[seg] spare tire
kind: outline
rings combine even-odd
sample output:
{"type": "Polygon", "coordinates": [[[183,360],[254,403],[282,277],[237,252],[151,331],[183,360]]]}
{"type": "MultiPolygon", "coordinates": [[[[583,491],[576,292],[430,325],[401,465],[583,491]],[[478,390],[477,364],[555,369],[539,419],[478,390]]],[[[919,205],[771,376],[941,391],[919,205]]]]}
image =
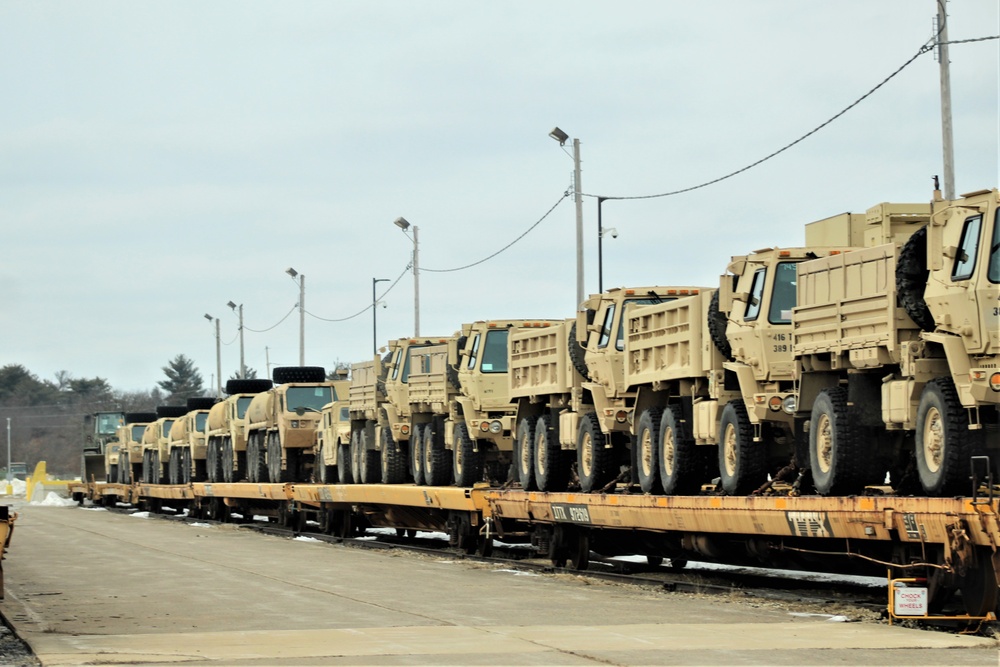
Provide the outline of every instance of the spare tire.
{"type": "Polygon", "coordinates": [[[125,413],[125,424],[140,423],[149,423],[154,421],[158,418],[156,412],[134,412],[130,413],[125,413]]]}
{"type": "Polygon", "coordinates": [[[187,406],[188,411],[199,410],[205,410],[209,409],[218,401],[213,397],[192,397],[187,399],[186,408],[187,406]]]}
{"type": "Polygon", "coordinates": [[[294,367],[276,367],[271,374],[275,384],[294,383],[318,383],[326,381],[326,373],[325,368],[313,366],[298,366],[294,367]]]}
{"type": "Polygon", "coordinates": [[[724,356],[727,361],[733,361],[732,350],[726,332],[728,324],[728,316],[724,313],[720,312],[719,303],[720,298],[718,289],[712,295],[708,308],[707,325],[710,337],[717,350],[724,356]]]}
{"type": "Polygon", "coordinates": [[[576,322],[573,322],[570,328],[567,342],[568,354],[572,364],[576,370],[587,382],[591,381],[585,359],[585,348],[579,344],[576,338],[576,322]]]}
{"type": "Polygon", "coordinates": [[[157,406],[156,413],[158,418],[178,418],[186,415],[189,411],[186,406],[157,406]]]}
{"type": "Polygon", "coordinates": [[[896,284],[898,303],[922,330],[930,331],[935,328],[934,319],[923,297],[929,274],[926,261],[927,253],[927,228],[923,227],[912,235],[900,249],[896,269],[896,284]]]}
{"type": "Polygon", "coordinates": [[[252,379],[231,379],[227,381],[225,389],[227,394],[252,394],[264,392],[272,388],[273,384],[271,380],[254,378],[252,379]]]}
{"type": "MultiPolygon", "coordinates": [[[[458,366],[453,366],[449,363],[446,363],[446,378],[449,385],[456,390],[460,391],[461,387],[458,370],[458,366]]],[[[456,340],[457,357],[461,360],[461,351],[465,348],[467,341],[467,336],[463,335],[456,340]]]]}

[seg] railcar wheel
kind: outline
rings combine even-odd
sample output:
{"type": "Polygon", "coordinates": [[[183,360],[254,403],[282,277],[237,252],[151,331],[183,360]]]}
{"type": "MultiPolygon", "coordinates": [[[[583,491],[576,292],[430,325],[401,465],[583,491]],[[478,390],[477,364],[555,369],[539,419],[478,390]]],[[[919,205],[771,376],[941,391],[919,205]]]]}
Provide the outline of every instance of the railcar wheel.
{"type": "Polygon", "coordinates": [[[483,460],[482,453],[475,451],[475,444],[469,434],[468,426],[464,423],[456,423],[454,431],[453,472],[456,486],[465,487],[471,487],[477,482],[482,480],[483,474],[483,460]]]}
{"type": "Polygon", "coordinates": [[[719,465],[722,489],[729,495],[745,495],[759,487],[766,480],[765,463],[765,451],[761,443],[753,443],[752,428],[744,403],[740,398],[727,403],[722,413],[719,430],[720,440],[718,449],[719,465]]]}
{"type": "Polygon", "coordinates": [[[443,438],[437,433],[433,423],[428,423],[423,426],[424,475],[426,484],[430,486],[442,486],[450,484],[450,477],[451,467],[448,453],[444,446],[443,438]]]}
{"type": "Polygon", "coordinates": [[[381,433],[381,478],[384,484],[400,484],[405,482],[407,469],[406,452],[392,439],[388,428],[382,428],[381,433]]]}
{"type": "Polygon", "coordinates": [[[416,485],[424,485],[425,481],[424,460],[423,448],[424,446],[422,429],[417,425],[411,425],[411,431],[409,441],[409,447],[410,473],[416,485]]]}
{"type": "Polygon", "coordinates": [[[702,481],[701,476],[704,469],[704,457],[690,434],[689,426],[686,422],[680,405],[670,405],[664,409],[660,423],[659,458],[659,467],[663,492],[668,495],[680,495],[696,493],[700,487],[702,481]]]}
{"type": "Polygon", "coordinates": [[[583,493],[588,493],[601,488],[611,480],[613,471],[611,471],[612,451],[605,447],[604,440],[604,435],[601,431],[597,415],[592,412],[581,416],[577,437],[577,459],[578,475],[583,493]]]}
{"type": "Polygon", "coordinates": [[[997,610],[998,596],[998,584],[990,553],[984,549],[979,549],[976,566],[969,568],[964,576],[956,578],[965,610],[968,615],[981,617],[997,610]]]}
{"type": "Polygon", "coordinates": [[[981,431],[970,431],[967,413],[959,401],[952,378],[937,378],[927,383],[921,395],[917,413],[916,434],[916,459],[919,476],[923,490],[930,496],[957,495],[963,492],[969,476],[969,458],[974,448],[972,440],[977,440],[981,431]]]}
{"type": "Polygon", "coordinates": [[[535,442],[534,425],[529,417],[524,417],[519,421],[516,440],[514,444],[514,465],[516,466],[517,478],[522,488],[527,491],[535,489],[534,462],[534,455],[533,450],[535,442]]]}
{"type": "Polygon", "coordinates": [[[338,443],[338,454],[337,477],[339,484],[350,484],[354,483],[352,467],[351,462],[352,458],[351,445],[348,443],[338,443]]]}
{"type": "Polygon", "coordinates": [[[863,487],[868,468],[869,457],[865,456],[865,448],[849,415],[847,390],[843,387],[830,387],[821,391],[815,400],[811,415],[811,426],[809,434],[809,459],[815,489],[822,495],[847,495],[859,492],[863,487]]]}
{"type": "Polygon", "coordinates": [[[644,410],[639,417],[636,450],[637,475],[640,487],[644,493],[656,493],[660,491],[658,462],[659,456],[659,431],[662,412],[658,407],[652,407],[644,410]]]}
{"type": "Polygon", "coordinates": [[[564,491],[568,485],[569,472],[565,454],[561,448],[552,425],[552,417],[548,414],[544,414],[539,417],[535,427],[534,450],[534,473],[537,490],[553,492],[564,491]]]}

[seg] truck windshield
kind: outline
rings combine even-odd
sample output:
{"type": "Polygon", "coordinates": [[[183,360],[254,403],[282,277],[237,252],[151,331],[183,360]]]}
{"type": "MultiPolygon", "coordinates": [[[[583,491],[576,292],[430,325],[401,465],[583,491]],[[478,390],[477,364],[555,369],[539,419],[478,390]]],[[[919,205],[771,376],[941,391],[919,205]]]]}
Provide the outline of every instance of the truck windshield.
{"type": "Polygon", "coordinates": [[[163,422],[162,433],[161,437],[165,438],[168,437],[172,429],[172,424],[173,426],[174,420],[170,419],[163,422]]]}
{"type": "Polygon", "coordinates": [[[289,411],[295,412],[297,408],[302,408],[311,409],[319,412],[324,405],[331,402],[331,387],[327,386],[314,386],[310,387],[289,387],[286,394],[286,405],[289,411]]]}
{"type": "Polygon", "coordinates": [[[616,343],[616,349],[620,351],[624,351],[624,324],[627,318],[627,313],[630,307],[642,305],[653,305],[675,300],[676,297],[667,297],[653,296],[648,298],[639,298],[626,300],[623,304],[623,312],[619,322],[616,343]]]}
{"type": "Polygon", "coordinates": [[[98,415],[96,427],[98,435],[111,435],[115,434],[118,427],[121,426],[124,420],[124,415],[120,413],[115,413],[111,414],[104,414],[98,415]]]}
{"type": "Polygon", "coordinates": [[[797,272],[797,262],[780,262],[776,268],[768,317],[769,322],[773,324],[790,324],[792,315],[792,310],[797,304],[796,284],[797,272]]]}
{"type": "Polygon", "coordinates": [[[993,232],[990,247],[988,270],[988,278],[991,283],[1000,283],[1000,209],[999,207],[995,215],[993,232]]]}
{"type": "Polygon", "coordinates": [[[204,431],[208,416],[208,412],[198,412],[195,417],[195,429],[200,432],[204,431]]]}
{"type": "Polygon", "coordinates": [[[246,411],[248,407],[252,401],[252,397],[241,397],[237,398],[236,405],[236,414],[237,418],[242,419],[245,415],[246,411]]]}
{"type": "MultiPolygon", "coordinates": [[[[420,346],[410,346],[406,351],[406,353],[403,358],[403,367],[399,379],[400,383],[407,383],[410,372],[411,362],[411,355],[422,347],[427,347],[425,344],[420,346]]],[[[397,372],[394,369],[394,380],[397,372]]],[[[397,366],[398,364],[398,357],[397,359],[397,366]]]]}
{"type": "Polygon", "coordinates": [[[133,425],[131,428],[131,437],[133,441],[137,442],[141,442],[144,433],[146,429],[146,425],[133,425]]]}
{"type": "Polygon", "coordinates": [[[484,373],[504,373],[508,371],[507,364],[508,334],[508,329],[498,330],[487,331],[482,357],[481,371],[484,373]]]}

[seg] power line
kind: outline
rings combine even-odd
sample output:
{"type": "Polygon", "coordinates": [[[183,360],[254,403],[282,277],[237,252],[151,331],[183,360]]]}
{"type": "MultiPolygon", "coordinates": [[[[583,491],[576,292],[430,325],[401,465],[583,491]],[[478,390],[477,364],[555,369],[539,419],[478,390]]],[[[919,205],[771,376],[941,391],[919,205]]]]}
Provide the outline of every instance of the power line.
{"type": "Polygon", "coordinates": [[[863,95],[836,114],[821,124],[783,147],[752,163],[728,174],[694,186],[662,193],[648,195],[626,196],[608,196],[585,193],[580,194],[590,197],[600,197],[605,200],[637,200],[667,197],[694,191],[723,181],[745,172],[777,156],[793,147],[832,123],[869,97],[904,70],[922,55],[933,50],[938,44],[957,44],[1000,39],[1000,35],[945,42],[938,42],[936,36],[923,45],[916,53],[889,75],[863,95]]]}
{"type": "Polygon", "coordinates": [[[517,243],[548,217],[569,195],[569,191],[565,191],[551,208],[540,218],[527,229],[507,245],[488,256],[473,263],[458,267],[447,269],[435,269],[421,268],[420,271],[443,273],[458,271],[474,267],[487,261],[502,253],[517,243]]]}
{"type": "Polygon", "coordinates": [[[286,320],[287,318],[298,306],[296,303],[279,321],[270,327],[260,330],[253,329],[245,326],[244,327],[245,330],[257,333],[263,333],[271,330],[275,328],[286,320]]]}
{"type": "MultiPolygon", "coordinates": [[[[344,322],[355,318],[367,312],[375,306],[374,302],[361,310],[347,317],[330,319],[321,317],[314,314],[307,310],[305,312],[315,319],[327,322],[344,322]]],[[[400,281],[412,267],[412,263],[407,265],[395,280],[384,291],[376,300],[376,302],[386,296],[400,281]]]]}

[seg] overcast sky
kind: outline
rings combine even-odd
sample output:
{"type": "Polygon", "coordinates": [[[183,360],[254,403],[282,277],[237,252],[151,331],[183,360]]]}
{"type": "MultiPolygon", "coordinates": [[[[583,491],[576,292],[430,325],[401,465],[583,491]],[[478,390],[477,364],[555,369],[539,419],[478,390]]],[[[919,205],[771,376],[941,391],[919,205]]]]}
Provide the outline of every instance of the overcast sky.
{"type": "MultiPolygon", "coordinates": [[[[397,279],[408,264],[413,243],[391,222],[402,215],[419,228],[421,268],[447,269],[475,262],[514,240],[561,200],[553,213],[511,249],[475,268],[449,273],[421,272],[421,334],[448,335],[463,322],[494,317],[567,317],[575,311],[575,226],[571,154],[546,135],[556,125],[581,141],[584,193],[609,196],[649,195],[697,185],[753,163],[823,123],[909,60],[931,36],[934,0],[787,0],[464,2],[0,2],[0,364],[20,363],[43,379],[65,369],[76,377],[102,376],[118,389],[152,389],[168,360],[181,352],[194,359],[208,386],[215,373],[215,329],[202,315],[221,318],[223,377],[238,369],[237,317],[225,303],[244,304],[246,362],[264,377],[268,354],[272,365],[298,364],[298,311],[298,286],[284,271],[290,266],[306,276],[306,364],[327,366],[371,357],[372,311],[344,323],[325,322],[361,311],[371,302],[372,277],[397,279]]],[[[804,223],[886,201],[927,201],[942,164],[938,64],[926,53],[859,106],[789,151],[725,182],[678,196],[604,203],[604,224],[619,231],[604,242],[604,285],[716,284],[730,256],[769,246],[802,244],[804,223]]],[[[951,46],[957,192],[998,186],[998,40],[951,46]]],[[[1000,33],[997,0],[951,0],[950,39],[967,39],[1000,33]]],[[[377,310],[379,343],[413,332],[413,279],[407,273],[377,310]]],[[[596,199],[584,199],[586,291],[597,291],[596,199]]]]}

